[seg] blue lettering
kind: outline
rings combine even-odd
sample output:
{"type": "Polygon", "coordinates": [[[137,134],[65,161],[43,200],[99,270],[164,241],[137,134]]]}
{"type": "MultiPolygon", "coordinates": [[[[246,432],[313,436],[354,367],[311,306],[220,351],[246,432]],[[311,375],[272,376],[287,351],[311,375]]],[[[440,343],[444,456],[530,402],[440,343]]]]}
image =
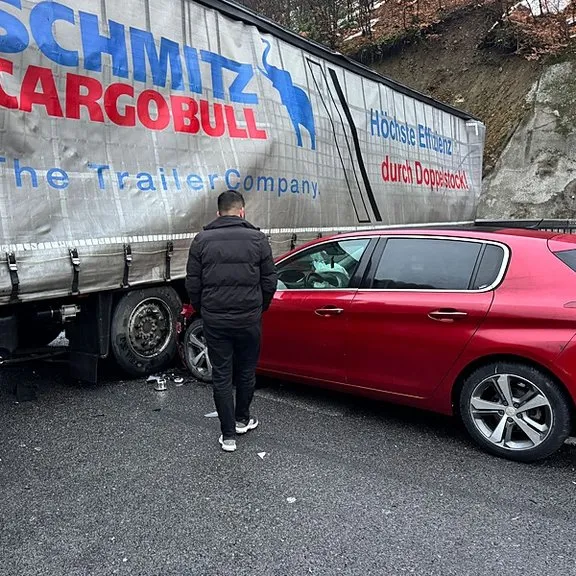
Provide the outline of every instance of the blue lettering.
{"type": "Polygon", "coordinates": [[[178,191],[181,191],[181,182],[180,184],[179,174],[177,169],[173,169],[172,172],[173,177],[178,191]]]}
{"type": "Polygon", "coordinates": [[[217,54],[202,50],[201,53],[201,57],[203,61],[209,63],[211,66],[212,83],[213,97],[219,99],[224,99],[225,97],[222,67],[223,69],[225,58],[217,54]]]}
{"type": "Polygon", "coordinates": [[[149,61],[153,84],[159,87],[166,87],[168,62],[170,62],[171,78],[171,90],[184,90],[179,44],[161,36],[160,43],[160,55],[157,51],[153,35],[149,32],[130,27],[130,32],[134,73],[134,79],[141,82],[147,82],[147,71],[146,60],[149,61]]]}
{"type": "Polygon", "coordinates": [[[286,178],[279,178],[278,183],[278,196],[280,196],[288,191],[288,182],[286,178]]]}
{"type": "Polygon", "coordinates": [[[62,190],[67,188],[69,184],[69,176],[65,171],[58,168],[52,168],[47,173],[47,181],[49,185],[53,188],[58,190],[62,190]]]}
{"type": "Polygon", "coordinates": [[[425,148],[426,146],[426,138],[425,127],[419,123],[418,128],[419,148],[425,148]]]}
{"type": "Polygon", "coordinates": [[[197,50],[188,46],[184,46],[184,57],[188,74],[189,88],[192,93],[202,94],[202,84],[201,75],[197,50]]]}
{"type": "Polygon", "coordinates": [[[57,43],[53,33],[53,24],[59,20],[67,22],[71,24],[75,24],[74,13],[72,9],[57,2],[41,2],[32,9],[30,16],[30,25],[32,34],[42,53],[52,61],[64,66],[77,67],[79,62],[79,58],[78,51],[68,50],[63,48],[57,43]]]}
{"type": "Polygon", "coordinates": [[[254,75],[252,66],[248,64],[234,63],[238,68],[235,70],[238,74],[235,80],[230,84],[230,98],[232,102],[246,104],[258,104],[258,96],[254,93],[245,93],[244,91],[254,75]]]}
{"type": "Polygon", "coordinates": [[[241,175],[239,171],[236,169],[228,169],[225,174],[224,179],[225,177],[225,183],[227,188],[232,190],[236,190],[240,187],[239,181],[232,185],[231,181],[230,176],[234,175],[236,178],[240,179],[241,175]]]}
{"type": "Polygon", "coordinates": [[[377,136],[380,137],[380,125],[379,114],[377,110],[375,110],[371,109],[371,135],[374,136],[375,132],[374,130],[376,129],[377,136]]]}
{"type": "Polygon", "coordinates": [[[25,166],[21,168],[19,159],[14,159],[14,169],[16,185],[19,188],[21,188],[23,184],[22,179],[22,173],[28,173],[31,178],[31,183],[33,188],[38,188],[38,180],[36,171],[33,168],[25,166]]]}
{"type": "Polygon", "coordinates": [[[128,172],[124,171],[125,172],[117,172],[116,174],[118,182],[118,186],[121,191],[125,188],[125,180],[130,176],[128,172]]]}
{"type": "Polygon", "coordinates": [[[251,191],[253,189],[254,185],[254,180],[253,176],[249,175],[247,176],[246,176],[243,182],[243,189],[247,192],[251,191]]]}
{"type": "Polygon", "coordinates": [[[202,177],[196,174],[190,174],[187,178],[186,182],[189,187],[193,190],[201,190],[203,187],[203,181],[202,177]]]}
{"type": "Polygon", "coordinates": [[[128,61],[124,26],[111,20],[108,22],[110,33],[110,37],[100,35],[98,16],[88,13],[80,12],[80,20],[85,69],[91,71],[102,72],[102,54],[105,53],[110,55],[112,59],[112,72],[115,77],[128,78],[128,61]]]}
{"type": "Polygon", "coordinates": [[[218,54],[202,50],[200,53],[202,61],[210,64],[211,68],[212,86],[214,98],[221,99],[226,99],[223,74],[224,69],[237,73],[237,76],[229,88],[230,100],[234,102],[249,104],[258,104],[258,98],[256,94],[252,93],[245,93],[244,90],[254,74],[251,66],[247,64],[242,64],[224,57],[218,54]]]}
{"type": "Polygon", "coordinates": [[[99,185],[100,190],[105,190],[105,185],[104,176],[103,174],[104,170],[108,170],[110,168],[109,165],[101,165],[92,163],[88,163],[88,168],[90,169],[97,170],[98,179],[99,185]]]}
{"type": "Polygon", "coordinates": [[[156,190],[151,173],[141,172],[136,175],[138,179],[137,184],[138,189],[142,191],[156,191],[156,190]]]}
{"type": "MultiPolygon", "coordinates": [[[[19,53],[26,49],[29,43],[29,34],[24,24],[19,21],[17,17],[8,13],[0,9],[0,28],[6,32],[0,36],[0,52],[7,53],[19,53]]],[[[10,5],[20,10],[22,9],[21,4],[21,0],[0,0],[0,1],[10,5]]]]}

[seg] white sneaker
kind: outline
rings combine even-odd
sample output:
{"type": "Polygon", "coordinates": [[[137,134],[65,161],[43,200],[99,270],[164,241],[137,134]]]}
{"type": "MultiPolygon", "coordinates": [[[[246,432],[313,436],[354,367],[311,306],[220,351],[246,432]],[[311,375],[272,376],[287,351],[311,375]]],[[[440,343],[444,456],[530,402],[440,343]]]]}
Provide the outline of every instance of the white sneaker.
{"type": "Polygon", "coordinates": [[[251,430],[252,430],[258,427],[259,423],[258,419],[254,417],[250,419],[248,423],[236,422],[236,434],[244,434],[251,430]]]}
{"type": "Polygon", "coordinates": [[[224,440],[222,434],[219,439],[219,442],[223,450],[227,452],[231,452],[236,451],[237,448],[236,441],[232,439],[224,440]]]}

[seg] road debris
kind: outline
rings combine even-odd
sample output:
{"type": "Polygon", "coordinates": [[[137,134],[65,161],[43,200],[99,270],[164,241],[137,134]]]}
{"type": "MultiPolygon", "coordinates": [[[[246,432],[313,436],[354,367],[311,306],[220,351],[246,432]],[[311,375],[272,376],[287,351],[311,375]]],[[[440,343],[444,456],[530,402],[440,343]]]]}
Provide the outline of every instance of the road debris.
{"type": "Polygon", "coordinates": [[[166,381],[165,377],[152,375],[148,377],[147,382],[155,382],[154,389],[159,392],[167,390],[166,381]]]}
{"type": "Polygon", "coordinates": [[[267,453],[265,452],[259,452],[258,455],[262,460],[264,460],[264,456],[265,457],[267,453]]]}
{"type": "Polygon", "coordinates": [[[287,500],[287,502],[291,504],[296,502],[296,498],[294,497],[288,497],[287,500]]]}
{"type": "Polygon", "coordinates": [[[206,414],[205,415],[206,418],[214,418],[218,417],[218,415],[217,411],[216,411],[206,414]]]}

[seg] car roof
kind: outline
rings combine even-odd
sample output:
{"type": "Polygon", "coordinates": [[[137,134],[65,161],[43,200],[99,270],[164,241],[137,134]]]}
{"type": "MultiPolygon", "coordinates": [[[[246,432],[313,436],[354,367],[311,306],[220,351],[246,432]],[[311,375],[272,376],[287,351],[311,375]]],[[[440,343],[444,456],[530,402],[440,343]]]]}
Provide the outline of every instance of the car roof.
{"type": "Polygon", "coordinates": [[[525,228],[503,228],[480,226],[444,226],[440,227],[434,226],[426,227],[425,226],[416,228],[412,227],[384,228],[364,230],[360,230],[353,232],[348,232],[335,236],[339,238],[350,238],[368,236],[413,235],[435,236],[469,238],[477,239],[496,240],[500,237],[503,242],[506,237],[519,237],[545,240],[562,238],[566,236],[571,239],[570,241],[576,242],[576,237],[566,234],[558,234],[558,232],[544,231],[525,228]]]}

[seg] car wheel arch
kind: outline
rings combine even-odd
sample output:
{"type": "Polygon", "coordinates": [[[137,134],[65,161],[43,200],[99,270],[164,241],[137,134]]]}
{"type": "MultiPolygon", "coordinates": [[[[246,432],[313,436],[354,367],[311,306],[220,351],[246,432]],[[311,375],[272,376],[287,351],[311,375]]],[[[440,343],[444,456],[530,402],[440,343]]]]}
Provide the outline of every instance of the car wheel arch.
{"type": "Polygon", "coordinates": [[[459,408],[459,400],[462,389],[467,378],[480,368],[489,364],[500,363],[521,363],[534,368],[542,372],[548,376],[553,380],[565,391],[567,396],[570,400],[570,404],[572,415],[576,417],[576,406],[572,397],[565,383],[554,372],[544,365],[524,356],[511,354],[496,354],[478,358],[468,364],[459,374],[456,378],[452,387],[451,394],[451,402],[454,415],[460,417],[459,408]]]}

